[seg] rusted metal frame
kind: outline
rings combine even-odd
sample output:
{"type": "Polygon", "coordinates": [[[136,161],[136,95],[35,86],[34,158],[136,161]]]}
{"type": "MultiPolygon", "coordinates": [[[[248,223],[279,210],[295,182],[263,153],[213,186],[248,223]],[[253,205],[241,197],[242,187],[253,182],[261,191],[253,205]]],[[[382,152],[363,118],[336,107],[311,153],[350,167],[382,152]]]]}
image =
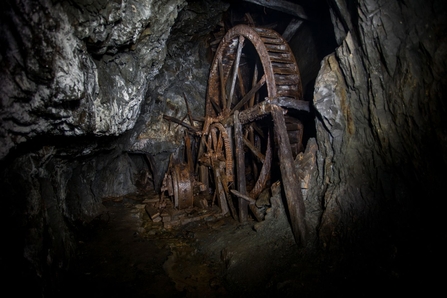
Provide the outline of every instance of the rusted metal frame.
{"type": "MultiPolygon", "coordinates": [[[[252,83],[252,89],[257,83],[258,71],[257,60],[256,58],[255,64],[253,76],[252,83]]],[[[254,92],[249,101],[249,105],[247,106],[251,107],[253,106],[255,101],[256,93],[255,94],[254,92]]]]}
{"type": "MultiPolygon", "coordinates": [[[[246,188],[245,165],[243,144],[242,137],[242,125],[239,119],[239,112],[237,109],[234,114],[234,131],[235,149],[236,163],[237,183],[237,187],[238,191],[244,195],[248,194],[247,193],[246,188]]],[[[248,202],[242,198],[238,198],[239,214],[239,220],[242,222],[246,222],[248,219],[248,202]]]]}
{"type": "MultiPolygon", "coordinates": [[[[272,66],[269,59],[269,54],[256,28],[251,28],[245,25],[237,25],[229,30],[222,40],[216,52],[216,55],[211,68],[206,101],[207,102],[206,109],[207,115],[215,116],[218,114],[222,114],[226,108],[231,106],[233,98],[228,96],[227,97],[227,107],[221,109],[217,104],[220,100],[220,93],[219,82],[220,78],[219,73],[219,59],[221,59],[224,77],[226,79],[232,68],[233,68],[232,76],[236,76],[238,68],[235,64],[236,60],[240,60],[240,56],[236,53],[239,48],[242,51],[241,47],[242,43],[237,43],[237,39],[247,39],[253,44],[257,51],[262,64],[263,69],[266,76],[266,81],[274,82],[274,75],[272,66]],[[225,59],[232,63],[225,63],[225,59]]],[[[268,96],[275,96],[277,92],[276,91],[276,84],[267,84],[267,88],[268,96]]],[[[233,83],[232,96],[234,95],[234,85],[233,83]]],[[[229,113],[230,108],[226,109],[229,113]]]]}
{"type": "Polygon", "coordinates": [[[232,148],[230,143],[230,139],[226,130],[224,126],[220,123],[215,123],[214,122],[213,127],[215,127],[220,131],[220,135],[223,141],[223,144],[225,149],[225,153],[226,175],[227,177],[229,182],[233,182],[233,163],[232,148]]]}
{"type": "Polygon", "coordinates": [[[222,62],[222,58],[220,55],[218,58],[218,65],[220,82],[221,94],[222,106],[225,107],[227,106],[227,102],[225,86],[224,74],[222,62]]]}
{"type": "MultiPolygon", "coordinates": [[[[259,151],[257,147],[256,146],[255,139],[255,135],[253,127],[250,125],[247,126],[248,136],[248,141],[259,151]]],[[[258,166],[255,160],[253,159],[251,160],[253,175],[256,177],[258,177],[259,172],[258,170],[258,166]]]]}
{"type": "Polygon", "coordinates": [[[217,143],[217,134],[216,129],[213,128],[215,127],[211,127],[210,130],[209,136],[209,140],[208,144],[209,144],[212,149],[213,147],[213,153],[217,155],[221,152],[218,152],[217,143]]]}
{"type": "Polygon", "coordinates": [[[226,195],[227,201],[227,203],[231,212],[233,219],[237,221],[238,220],[238,216],[232,200],[232,198],[230,194],[229,183],[227,179],[227,177],[225,173],[224,174],[222,169],[221,168],[220,176],[221,176],[223,188],[226,195]]]}
{"type": "Polygon", "coordinates": [[[268,181],[270,178],[270,174],[272,159],[272,149],[271,142],[270,133],[269,131],[267,138],[267,146],[264,163],[260,173],[255,185],[250,192],[250,197],[256,199],[266,186],[268,181]]]}
{"type": "Polygon", "coordinates": [[[238,77],[237,75],[239,86],[241,93],[240,95],[243,96],[245,96],[246,92],[245,91],[245,87],[242,79],[242,75],[240,71],[240,68],[238,68],[238,77]]]}
{"type": "Polygon", "coordinates": [[[217,114],[223,113],[222,112],[222,110],[219,105],[215,102],[214,101],[213,99],[210,99],[210,101],[214,109],[216,110],[217,114]]]}
{"type": "Polygon", "coordinates": [[[186,156],[187,160],[187,164],[189,171],[191,181],[194,177],[194,167],[192,155],[191,146],[191,141],[188,133],[186,131],[184,136],[185,142],[186,156]]]}
{"type": "Polygon", "coordinates": [[[266,80],[265,74],[256,85],[241,99],[231,111],[230,114],[231,115],[233,114],[235,110],[239,110],[242,106],[250,100],[252,96],[254,96],[257,91],[265,84],[266,80]]]}
{"type": "MultiPolygon", "coordinates": [[[[252,82],[252,87],[256,85],[257,84],[258,76],[258,58],[257,56],[254,65],[253,75],[252,82]]],[[[248,128],[249,134],[249,141],[253,144],[255,145],[255,137],[254,128],[251,124],[248,128]]],[[[255,160],[254,159],[251,161],[252,165],[252,170],[255,177],[258,177],[259,173],[258,166],[255,160]]],[[[254,93],[251,97],[248,103],[249,108],[254,106],[255,101],[256,97],[256,93],[254,93]]]]}
{"type": "Polygon", "coordinates": [[[227,214],[229,212],[229,208],[228,207],[224,189],[223,184],[220,173],[219,165],[215,165],[212,167],[214,176],[215,184],[215,193],[217,197],[219,206],[223,215],[227,214]]]}
{"type": "Polygon", "coordinates": [[[240,59],[245,38],[243,35],[239,35],[239,40],[237,52],[235,60],[235,62],[233,65],[234,68],[231,82],[231,86],[226,108],[229,110],[231,109],[231,104],[233,99],[235,86],[236,80],[236,78],[238,74],[238,70],[240,62],[240,59]]]}
{"type": "Polygon", "coordinates": [[[266,116],[271,112],[273,104],[272,104],[267,101],[262,101],[251,108],[244,110],[239,113],[239,120],[242,125],[244,125],[250,122],[252,122],[258,119],[260,119],[266,116]]]}
{"type": "Polygon", "coordinates": [[[291,225],[295,240],[299,244],[304,243],[306,236],[305,213],[304,203],[299,181],[294,166],[294,162],[287,132],[284,116],[284,110],[280,107],[275,105],[271,105],[271,113],[274,125],[275,139],[277,143],[281,175],[284,187],[284,190],[290,216],[291,225]]]}
{"type": "Polygon", "coordinates": [[[265,137],[264,133],[260,127],[254,122],[252,122],[251,124],[250,122],[250,126],[261,138],[265,139],[265,137]]]}
{"type": "Polygon", "coordinates": [[[253,145],[246,137],[243,137],[243,141],[244,143],[252,152],[263,164],[265,160],[265,155],[260,152],[260,150],[253,145]]]}

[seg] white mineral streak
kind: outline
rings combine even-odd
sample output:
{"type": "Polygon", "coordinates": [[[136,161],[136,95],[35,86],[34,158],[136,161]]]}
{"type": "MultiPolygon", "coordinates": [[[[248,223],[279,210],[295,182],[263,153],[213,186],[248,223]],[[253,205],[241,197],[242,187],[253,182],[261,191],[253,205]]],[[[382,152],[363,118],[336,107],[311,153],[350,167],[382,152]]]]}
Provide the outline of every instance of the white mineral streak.
{"type": "Polygon", "coordinates": [[[22,29],[26,44],[19,49],[15,39],[10,35],[9,56],[0,59],[8,58],[23,71],[14,71],[14,75],[8,74],[0,75],[2,86],[0,120],[2,124],[0,128],[0,159],[7,155],[11,148],[38,135],[46,134],[63,135],[83,135],[91,133],[98,135],[118,135],[134,127],[150,80],[154,78],[163,64],[166,56],[166,42],[179,10],[185,5],[184,0],[157,0],[106,2],[105,6],[96,11],[95,4],[85,3],[86,7],[72,7],[66,10],[69,4],[42,0],[42,10],[37,10],[31,15],[24,11],[22,29]],[[49,27],[44,25],[46,12],[50,12],[54,26],[49,27]],[[100,45],[99,51],[94,58],[89,45],[100,45]],[[33,30],[33,37],[26,32],[29,25],[39,29],[33,30]],[[36,44],[29,42],[33,38],[40,40],[42,44],[36,44]],[[131,46],[133,51],[122,51],[122,49],[131,46]],[[117,57],[124,59],[116,62],[117,57]],[[45,61],[46,65],[41,65],[41,61],[45,61]]]}

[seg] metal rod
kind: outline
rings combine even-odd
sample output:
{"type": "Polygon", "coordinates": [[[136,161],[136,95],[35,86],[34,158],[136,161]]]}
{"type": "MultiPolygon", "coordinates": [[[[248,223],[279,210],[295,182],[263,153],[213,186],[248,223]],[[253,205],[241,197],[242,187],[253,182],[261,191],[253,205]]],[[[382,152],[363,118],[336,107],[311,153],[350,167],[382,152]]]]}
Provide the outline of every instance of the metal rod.
{"type": "Polygon", "coordinates": [[[231,115],[233,114],[235,110],[239,110],[247,101],[251,99],[251,97],[255,95],[255,94],[265,83],[265,74],[258,83],[241,99],[231,111],[230,114],[231,115]]]}
{"type": "Polygon", "coordinates": [[[200,130],[195,127],[192,126],[174,117],[169,116],[167,115],[163,115],[163,118],[171,122],[173,122],[183,126],[189,129],[194,132],[199,132],[200,130]]]}

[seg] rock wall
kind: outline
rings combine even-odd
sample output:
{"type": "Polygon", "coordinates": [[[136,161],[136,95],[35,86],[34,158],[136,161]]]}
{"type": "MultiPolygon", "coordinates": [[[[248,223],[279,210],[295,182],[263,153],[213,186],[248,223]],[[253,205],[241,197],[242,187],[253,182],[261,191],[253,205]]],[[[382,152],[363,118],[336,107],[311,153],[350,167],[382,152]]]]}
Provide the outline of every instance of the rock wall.
{"type": "MultiPolygon", "coordinates": [[[[68,261],[74,248],[70,231],[79,223],[87,222],[102,212],[101,199],[107,196],[118,196],[135,190],[136,166],[125,152],[143,153],[154,156],[161,168],[181,143],[182,130],[161,119],[163,113],[182,119],[186,112],[183,91],[195,116],[202,116],[209,62],[206,51],[207,36],[229,4],[209,0],[188,2],[183,0],[109,1],[72,0],[59,2],[43,0],[29,2],[16,0],[1,2],[0,97],[0,188],[5,208],[1,209],[2,235],[13,244],[3,247],[0,256],[1,268],[9,274],[34,281],[37,288],[44,279],[50,289],[59,270],[69,267],[68,261]],[[10,260],[21,260],[20,265],[10,260]]],[[[316,138],[309,140],[307,151],[297,160],[303,179],[309,229],[313,244],[332,250],[346,250],[348,246],[364,247],[372,243],[374,248],[386,243],[377,253],[393,256],[398,250],[402,261],[410,260],[416,251],[433,252],[446,235],[435,227],[442,227],[440,202],[447,161],[447,124],[442,116],[447,112],[446,91],[447,22],[444,16],[446,5],[442,0],[419,1],[413,0],[387,1],[382,0],[346,1],[329,1],[338,49],[324,59],[316,81],[313,102],[315,112],[316,138]]]]}
{"type": "Polygon", "coordinates": [[[84,135],[118,135],[132,128],[137,120],[149,82],[158,72],[166,55],[166,41],[178,12],[184,5],[185,0],[141,1],[70,1],[56,2],[44,0],[30,2],[24,1],[2,2],[2,24],[0,28],[2,42],[0,83],[2,87],[1,99],[0,158],[5,157],[12,148],[37,136],[48,135],[79,136],[84,135]]]}
{"type": "Polygon", "coordinates": [[[71,233],[103,212],[102,198],[110,196],[121,196],[135,191],[137,167],[126,153],[127,132],[135,126],[149,86],[163,64],[167,53],[166,43],[178,13],[185,5],[185,0],[139,1],[17,1],[1,2],[0,97],[0,189],[2,193],[1,232],[11,244],[2,247],[0,261],[3,276],[10,276],[5,281],[20,291],[39,292],[57,288],[59,273],[68,268],[75,246],[71,233]],[[29,281],[27,288],[15,284],[22,279],[29,281]]]}
{"type": "Polygon", "coordinates": [[[335,53],[324,58],[316,82],[313,102],[316,112],[317,139],[316,166],[311,175],[308,196],[318,199],[321,205],[319,224],[310,223],[321,245],[328,248],[345,250],[347,246],[371,247],[371,251],[379,247],[374,253],[397,257],[394,251],[399,251],[400,262],[413,262],[414,268],[422,264],[421,254],[437,255],[436,245],[446,234],[438,229],[442,217],[438,208],[442,203],[438,194],[443,192],[443,184],[446,178],[444,169],[447,162],[447,122],[442,118],[447,110],[445,87],[447,82],[445,57],[447,53],[446,22],[445,16],[446,4],[442,1],[330,1],[332,17],[339,46],[335,53]]]}

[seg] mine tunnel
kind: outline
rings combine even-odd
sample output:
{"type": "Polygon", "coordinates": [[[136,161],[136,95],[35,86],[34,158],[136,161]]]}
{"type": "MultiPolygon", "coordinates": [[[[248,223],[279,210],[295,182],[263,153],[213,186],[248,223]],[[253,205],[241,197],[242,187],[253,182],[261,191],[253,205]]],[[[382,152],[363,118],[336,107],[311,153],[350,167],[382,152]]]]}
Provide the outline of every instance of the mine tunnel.
{"type": "Polygon", "coordinates": [[[433,295],[441,289],[446,258],[442,248],[447,239],[443,217],[447,158],[447,89],[447,13],[445,0],[354,1],[316,0],[167,0],[87,1],[12,0],[1,2],[0,51],[1,112],[0,141],[1,244],[0,258],[3,292],[32,297],[375,297],[379,295],[433,295]]]}

